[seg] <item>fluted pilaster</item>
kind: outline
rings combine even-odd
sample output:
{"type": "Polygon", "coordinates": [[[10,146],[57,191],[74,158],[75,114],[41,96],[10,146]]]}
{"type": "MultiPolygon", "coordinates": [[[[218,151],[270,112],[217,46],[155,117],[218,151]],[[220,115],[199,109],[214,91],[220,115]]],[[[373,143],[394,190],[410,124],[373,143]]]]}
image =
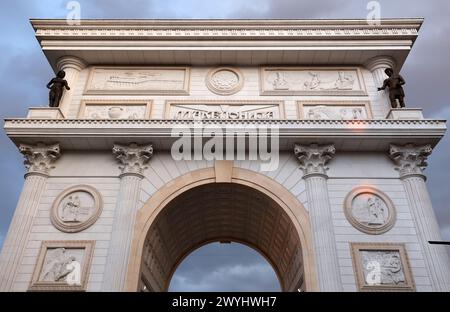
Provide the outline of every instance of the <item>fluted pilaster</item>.
{"type": "Polygon", "coordinates": [[[42,194],[45,189],[47,177],[54,161],[59,158],[60,154],[59,144],[47,145],[40,143],[36,145],[20,145],[19,149],[25,158],[24,164],[28,170],[23,187],[8,233],[4,242],[0,260],[0,291],[12,291],[14,280],[22,260],[23,255],[29,236],[32,225],[42,194]]]}
{"type": "Polygon", "coordinates": [[[394,162],[402,180],[405,188],[409,205],[415,221],[417,231],[424,256],[426,265],[432,282],[433,291],[450,291],[450,261],[448,253],[445,246],[439,245],[431,245],[428,241],[441,241],[442,239],[438,223],[434,212],[425,181],[425,177],[423,171],[427,165],[426,160],[433,150],[430,145],[419,146],[411,144],[408,144],[403,146],[391,145],[390,151],[390,155],[394,162]]]}
{"type": "Polygon", "coordinates": [[[65,90],[59,106],[60,109],[63,114],[63,116],[67,116],[68,111],[70,106],[77,82],[78,81],[79,73],[86,67],[86,63],[82,60],[76,57],[72,56],[65,56],[60,58],[57,62],[57,66],[58,70],[64,70],[66,74],[65,79],[68,83],[70,90],[65,90]]]}
{"type": "Polygon", "coordinates": [[[153,154],[153,149],[151,145],[138,145],[133,143],[127,146],[123,145],[115,145],[113,149],[113,153],[120,164],[120,168],[122,172],[120,176],[120,186],[115,213],[112,234],[110,242],[106,267],[105,274],[104,287],[105,291],[122,291],[125,285],[129,253],[133,234],[134,223],[136,218],[136,214],[139,207],[139,198],[142,178],[142,174],[145,169],[145,164],[149,161],[153,154]]]}
{"type": "Polygon", "coordinates": [[[295,145],[294,152],[300,163],[304,174],[309,208],[309,212],[313,230],[314,243],[320,291],[342,291],[342,286],[339,265],[330,205],[327,183],[327,163],[331,160],[335,153],[335,149],[333,145],[322,145],[313,144],[309,145],[295,145]]]}

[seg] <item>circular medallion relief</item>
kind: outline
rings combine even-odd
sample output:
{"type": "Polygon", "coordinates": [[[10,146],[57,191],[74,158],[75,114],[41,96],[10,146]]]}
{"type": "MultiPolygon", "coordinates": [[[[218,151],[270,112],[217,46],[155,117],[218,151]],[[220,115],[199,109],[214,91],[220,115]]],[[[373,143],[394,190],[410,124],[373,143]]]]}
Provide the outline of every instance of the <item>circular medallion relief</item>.
{"type": "Polygon", "coordinates": [[[96,222],[101,213],[102,207],[102,201],[101,196],[97,190],[92,187],[85,185],[79,185],[68,189],[59,194],[53,204],[51,214],[51,221],[56,228],[64,232],[79,232],[89,227],[96,222]]]}
{"type": "Polygon", "coordinates": [[[387,195],[380,191],[372,187],[366,186],[356,188],[349,193],[346,198],[344,204],[344,209],[346,217],[351,224],[357,229],[368,234],[381,234],[386,232],[392,228],[395,222],[396,216],[394,205],[387,195]]]}
{"type": "Polygon", "coordinates": [[[230,95],[235,93],[241,90],[243,86],[243,76],[239,70],[231,68],[226,67],[222,67],[211,70],[207,75],[206,84],[209,90],[217,94],[222,95],[230,95]]]}

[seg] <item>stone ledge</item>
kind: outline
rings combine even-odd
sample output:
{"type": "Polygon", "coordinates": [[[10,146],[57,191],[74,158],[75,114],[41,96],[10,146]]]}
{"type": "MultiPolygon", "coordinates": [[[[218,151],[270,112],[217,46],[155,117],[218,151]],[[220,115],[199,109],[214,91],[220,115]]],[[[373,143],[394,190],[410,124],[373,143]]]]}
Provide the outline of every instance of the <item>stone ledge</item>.
{"type": "Polygon", "coordinates": [[[64,116],[59,108],[49,107],[30,107],[28,111],[27,119],[64,119],[64,116]]]}
{"type": "Polygon", "coordinates": [[[398,108],[394,109],[391,109],[386,117],[386,119],[395,120],[424,120],[422,109],[418,108],[398,108]]]}

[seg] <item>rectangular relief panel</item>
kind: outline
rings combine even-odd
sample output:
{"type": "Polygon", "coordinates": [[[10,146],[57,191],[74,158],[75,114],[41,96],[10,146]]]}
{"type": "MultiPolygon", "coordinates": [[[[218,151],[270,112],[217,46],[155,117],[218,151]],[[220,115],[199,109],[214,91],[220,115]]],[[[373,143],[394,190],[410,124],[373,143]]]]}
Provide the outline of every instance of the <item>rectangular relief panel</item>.
{"type": "Polygon", "coordinates": [[[29,290],[32,291],[86,291],[87,285],[95,241],[43,241],[41,247],[33,275],[29,290]]]}
{"type": "Polygon", "coordinates": [[[79,119],[149,119],[151,115],[151,102],[135,100],[86,100],[82,101],[78,116],[79,119]]]}
{"type": "Polygon", "coordinates": [[[210,101],[206,100],[204,101],[198,100],[192,101],[187,100],[183,101],[167,101],[165,111],[165,119],[176,119],[189,120],[194,119],[207,120],[211,119],[228,120],[272,120],[285,119],[283,105],[285,104],[281,101],[250,101],[246,100],[240,101],[210,101]]]}
{"type": "Polygon", "coordinates": [[[373,117],[371,110],[369,101],[330,101],[323,100],[319,101],[297,101],[298,115],[300,119],[323,120],[361,120],[372,119],[373,117]]]}
{"type": "Polygon", "coordinates": [[[367,95],[365,84],[359,67],[262,67],[260,71],[260,83],[261,95],[310,95],[325,96],[329,95],[358,96],[362,96],[367,95]]]}
{"type": "Polygon", "coordinates": [[[409,262],[404,244],[380,243],[350,243],[352,253],[353,265],[356,277],[357,285],[360,291],[415,291],[415,285],[411,271],[409,262]]]}
{"type": "Polygon", "coordinates": [[[190,69],[187,67],[93,67],[90,72],[89,79],[85,91],[86,94],[124,94],[165,95],[163,94],[180,95],[185,95],[189,94],[190,75],[190,69]]]}

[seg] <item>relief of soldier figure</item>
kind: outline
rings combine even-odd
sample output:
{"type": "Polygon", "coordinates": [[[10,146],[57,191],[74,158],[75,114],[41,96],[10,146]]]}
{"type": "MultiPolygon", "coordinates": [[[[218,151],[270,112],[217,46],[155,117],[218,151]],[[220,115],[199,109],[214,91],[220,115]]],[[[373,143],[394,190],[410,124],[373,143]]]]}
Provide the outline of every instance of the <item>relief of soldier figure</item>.
{"type": "Polygon", "coordinates": [[[405,104],[404,100],[405,94],[402,86],[406,83],[402,76],[399,74],[395,74],[393,68],[386,68],[385,72],[388,78],[384,80],[382,87],[378,87],[378,91],[385,90],[388,86],[389,90],[389,97],[391,104],[391,108],[404,108],[405,104]]]}
{"type": "Polygon", "coordinates": [[[47,84],[47,88],[50,89],[49,96],[49,107],[59,107],[60,101],[62,97],[64,89],[65,88],[66,90],[70,90],[70,88],[67,81],[64,79],[66,74],[63,70],[60,70],[55,78],[51,79],[51,81],[47,84]]]}

